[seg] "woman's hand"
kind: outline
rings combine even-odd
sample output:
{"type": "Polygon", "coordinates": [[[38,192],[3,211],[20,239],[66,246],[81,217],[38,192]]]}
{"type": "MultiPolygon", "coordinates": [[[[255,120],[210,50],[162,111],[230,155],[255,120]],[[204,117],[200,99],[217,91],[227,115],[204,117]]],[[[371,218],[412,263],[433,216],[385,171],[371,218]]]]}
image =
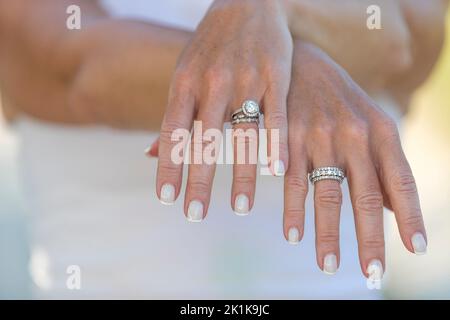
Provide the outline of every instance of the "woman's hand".
{"type": "MultiPolygon", "coordinates": [[[[222,130],[224,121],[229,121],[232,112],[239,108],[245,100],[254,100],[260,104],[265,114],[265,125],[268,130],[275,128],[280,130],[280,146],[279,157],[283,165],[272,163],[275,174],[283,175],[288,166],[286,103],[289,88],[293,46],[287,20],[286,2],[271,0],[217,0],[212,5],[180,59],[171,86],[168,105],[160,134],[157,192],[159,199],[164,203],[172,203],[180,193],[182,174],[182,165],[175,164],[171,157],[171,152],[177,141],[171,141],[172,133],[177,129],[191,129],[194,120],[202,121],[202,132],[212,128],[222,130]]],[[[190,221],[201,221],[207,212],[214,173],[216,165],[190,164],[185,199],[185,213],[190,221]]],[[[253,204],[256,175],[256,164],[235,165],[232,195],[232,203],[235,211],[246,214],[253,204]]],[[[235,127],[245,128],[256,127],[256,124],[240,124],[235,127]]]]}
{"type": "MultiPolygon", "coordinates": [[[[295,45],[291,88],[288,100],[289,140],[290,165],[285,177],[284,234],[289,241],[298,241],[302,238],[304,226],[305,200],[308,188],[308,173],[315,168],[329,166],[340,167],[346,171],[354,213],[361,267],[364,274],[376,280],[383,275],[384,261],[383,205],[394,210],[403,243],[409,251],[422,255],[426,250],[426,236],[415,182],[401,146],[396,124],[380,109],[374,103],[347,74],[322,51],[313,45],[299,43],[295,45]]],[[[339,221],[341,202],[341,188],[339,182],[330,180],[323,180],[315,183],[314,190],[317,262],[320,268],[328,273],[336,273],[339,263],[339,221]]]]}

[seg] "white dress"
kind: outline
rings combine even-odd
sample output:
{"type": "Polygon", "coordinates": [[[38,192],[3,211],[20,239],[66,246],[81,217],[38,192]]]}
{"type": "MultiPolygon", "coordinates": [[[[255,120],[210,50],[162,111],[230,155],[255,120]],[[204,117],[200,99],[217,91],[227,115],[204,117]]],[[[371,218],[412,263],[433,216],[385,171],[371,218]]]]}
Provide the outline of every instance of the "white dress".
{"type": "MultiPolygon", "coordinates": [[[[208,217],[202,224],[189,224],[182,213],[183,193],[174,207],[161,206],[155,195],[156,160],[146,158],[142,151],[157,137],[157,133],[124,131],[103,127],[80,128],[40,122],[22,117],[15,126],[20,142],[20,162],[30,221],[30,236],[32,247],[31,274],[36,285],[34,293],[36,298],[290,298],[377,298],[380,292],[368,290],[359,265],[352,210],[345,183],[341,227],[341,266],[336,276],[327,276],[316,266],[314,232],[313,207],[311,192],[308,198],[304,240],[297,246],[288,245],[282,233],[283,180],[268,176],[258,177],[255,205],[248,217],[236,217],[230,207],[231,167],[220,165],[217,170],[208,217]],[[81,290],[70,290],[67,286],[67,267],[77,265],[81,273],[81,290]]],[[[148,19],[184,28],[193,29],[207,9],[211,0],[195,0],[135,1],[111,0],[104,3],[115,14],[148,19]]]]}

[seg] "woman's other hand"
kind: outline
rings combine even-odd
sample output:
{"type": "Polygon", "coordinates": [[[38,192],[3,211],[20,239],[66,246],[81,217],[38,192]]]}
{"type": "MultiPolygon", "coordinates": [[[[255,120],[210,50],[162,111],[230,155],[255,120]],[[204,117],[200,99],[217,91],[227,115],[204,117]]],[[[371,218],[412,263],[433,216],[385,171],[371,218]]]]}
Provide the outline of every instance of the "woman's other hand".
{"type": "MultiPolygon", "coordinates": [[[[383,205],[394,211],[403,243],[408,250],[422,255],[426,250],[426,235],[416,185],[409,165],[402,149],[396,123],[386,115],[350,77],[347,73],[322,51],[313,45],[297,42],[294,51],[292,80],[288,103],[290,165],[285,177],[284,231],[286,239],[299,241],[303,235],[305,210],[305,200],[308,189],[308,173],[315,168],[332,166],[344,169],[347,176],[355,220],[361,267],[365,275],[381,278],[384,269],[385,251],[383,228],[383,205]],[[294,239],[289,239],[290,235],[299,235],[294,239]]],[[[317,263],[321,269],[328,273],[336,273],[339,263],[339,223],[342,198],[341,187],[338,181],[323,180],[315,183],[314,188],[317,263]]]]}

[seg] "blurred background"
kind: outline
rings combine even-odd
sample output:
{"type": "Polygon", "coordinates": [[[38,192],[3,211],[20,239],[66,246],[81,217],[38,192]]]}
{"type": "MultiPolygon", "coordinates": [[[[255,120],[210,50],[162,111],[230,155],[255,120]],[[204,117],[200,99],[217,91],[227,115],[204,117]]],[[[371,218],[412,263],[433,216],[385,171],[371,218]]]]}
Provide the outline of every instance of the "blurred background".
{"type": "MultiPolygon", "coordinates": [[[[402,246],[393,217],[388,215],[386,228],[390,230],[387,242],[387,270],[383,288],[384,297],[388,299],[395,298],[405,299],[409,298],[426,299],[450,299],[450,124],[450,41],[447,40],[444,50],[431,78],[417,93],[413,101],[413,107],[404,122],[402,129],[404,147],[417,181],[427,228],[429,247],[426,256],[416,256],[409,253],[402,246]]],[[[32,282],[28,272],[29,252],[27,237],[27,221],[22,204],[16,157],[16,150],[18,142],[0,116],[0,299],[31,298],[32,282]]],[[[450,35],[450,18],[447,17],[447,30],[450,35]]]]}
{"type": "Polygon", "coordinates": [[[433,74],[415,96],[412,110],[405,119],[402,129],[403,145],[418,184],[422,207],[426,225],[429,246],[426,256],[414,256],[403,250],[400,238],[396,229],[395,221],[391,218],[386,227],[390,229],[391,237],[388,241],[387,251],[388,269],[385,296],[389,298],[407,298],[450,299],[450,166],[450,23],[450,18],[447,14],[447,40],[439,61],[434,70],[433,74]]]}

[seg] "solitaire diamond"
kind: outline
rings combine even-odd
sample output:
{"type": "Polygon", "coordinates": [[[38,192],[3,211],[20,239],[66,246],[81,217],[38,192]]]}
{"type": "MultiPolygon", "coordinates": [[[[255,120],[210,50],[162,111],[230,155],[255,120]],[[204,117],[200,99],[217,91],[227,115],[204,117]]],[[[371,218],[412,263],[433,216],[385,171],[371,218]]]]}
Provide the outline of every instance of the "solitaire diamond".
{"type": "Polygon", "coordinates": [[[254,117],[259,115],[259,106],[256,102],[249,100],[247,101],[245,101],[242,107],[242,110],[245,115],[250,117],[254,117]]]}

